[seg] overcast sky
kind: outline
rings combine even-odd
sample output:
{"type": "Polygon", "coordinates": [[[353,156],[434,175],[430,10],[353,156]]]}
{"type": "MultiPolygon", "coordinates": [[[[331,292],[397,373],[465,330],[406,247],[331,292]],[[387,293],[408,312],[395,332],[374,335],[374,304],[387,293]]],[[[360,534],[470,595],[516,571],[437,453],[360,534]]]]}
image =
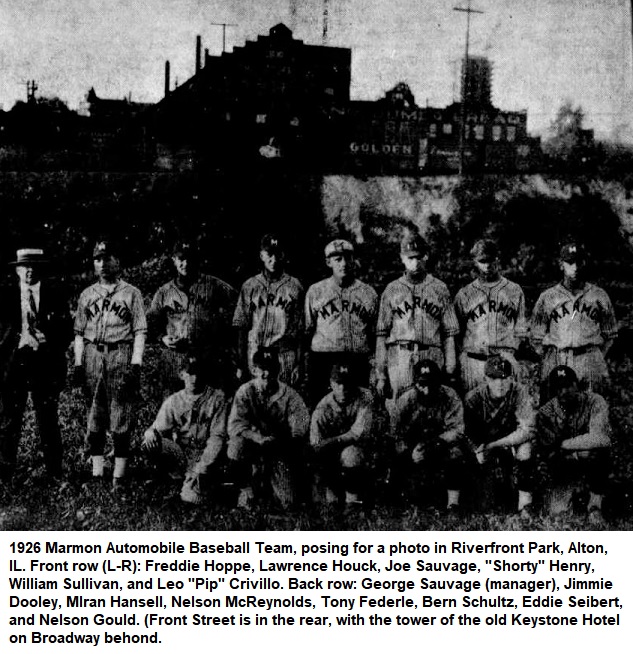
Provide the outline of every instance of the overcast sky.
{"type": "MultiPolygon", "coordinates": [[[[276,23],[284,22],[306,43],[321,44],[324,0],[39,0],[0,0],[0,102],[6,110],[26,95],[26,80],[36,79],[41,95],[61,97],[76,109],[92,85],[102,97],[121,97],[131,92],[133,101],[157,101],[163,94],[164,60],[171,60],[172,80],[184,81],[194,73],[195,35],[200,34],[212,54],[220,54],[223,32],[211,22],[236,23],[227,30],[227,50],[265,33],[276,23]]],[[[486,13],[472,17],[471,53],[487,55],[494,63],[493,102],[503,109],[529,109],[529,129],[541,133],[566,97],[585,109],[588,125],[603,135],[620,134],[633,142],[633,75],[629,0],[473,0],[473,7],[486,13]]],[[[453,6],[466,6],[468,0],[329,0],[329,44],[352,48],[352,98],[373,100],[400,81],[409,83],[419,105],[444,106],[457,97],[458,63],[464,49],[466,14],[455,12],[453,6]]]]}

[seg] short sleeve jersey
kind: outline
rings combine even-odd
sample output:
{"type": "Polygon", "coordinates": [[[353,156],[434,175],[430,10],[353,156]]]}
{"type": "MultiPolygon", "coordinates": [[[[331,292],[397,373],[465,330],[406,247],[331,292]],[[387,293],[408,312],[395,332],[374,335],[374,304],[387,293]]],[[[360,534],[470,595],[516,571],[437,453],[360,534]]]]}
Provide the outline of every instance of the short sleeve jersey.
{"type": "Polygon", "coordinates": [[[600,346],[617,335],[618,328],[612,304],[606,292],[596,285],[588,284],[579,294],[574,294],[560,283],[543,292],[537,301],[532,315],[531,334],[534,341],[545,346],[553,346],[559,349],[583,347],[589,345],[600,346]]]}
{"type": "Polygon", "coordinates": [[[358,394],[350,401],[339,405],[332,392],[325,396],[317,405],[312,415],[310,431],[310,444],[316,444],[329,439],[351,431],[359,441],[371,436],[373,417],[372,405],[373,407],[372,396],[369,390],[360,387],[358,394]]]}
{"type": "Polygon", "coordinates": [[[233,318],[233,326],[242,329],[248,329],[248,342],[253,347],[277,347],[281,349],[295,349],[300,341],[303,330],[303,287],[297,279],[284,273],[278,280],[269,281],[264,274],[259,274],[247,280],[242,286],[233,318]]]}
{"type": "Polygon", "coordinates": [[[519,285],[502,277],[492,285],[477,279],[459,290],[455,298],[455,308],[462,335],[462,347],[465,352],[488,353],[489,347],[496,347],[514,349],[518,347],[520,339],[527,335],[524,293],[519,285]]]}
{"type": "Polygon", "coordinates": [[[239,436],[245,431],[256,431],[266,436],[270,436],[282,441],[297,438],[305,437],[308,431],[310,419],[308,409],[299,394],[281,381],[278,390],[270,396],[264,395],[258,390],[254,380],[240,386],[235,395],[229,416],[227,429],[229,437],[235,438],[239,436]]]}
{"type": "Polygon", "coordinates": [[[305,316],[306,330],[312,334],[311,349],[316,352],[332,352],[369,353],[373,350],[373,341],[378,308],[378,295],[372,287],[357,279],[347,287],[342,287],[331,277],[311,286],[306,294],[305,307],[305,316]]]}
{"type": "Polygon", "coordinates": [[[486,383],[481,384],[466,395],[464,402],[466,429],[469,440],[476,445],[492,442],[509,435],[520,427],[533,435],[536,416],[532,401],[526,387],[514,381],[507,394],[499,400],[495,400],[491,396],[486,383]]]}
{"type": "Polygon", "coordinates": [[[143,301],[140,290],[120,279],[111,289],[98,282],[92,285],[83,291],[79,298],[74,327],[75,333],[82,336],[90,342],[105,343],[131,342],[135,334],[146,332],[147,326],[143,301]]]}
{"type": "Polygon", "coordinates": [[[441,347],[444,339],[459,334],[459,326],[447,286],[429,273],[421,283],[415,284],[407,280],[405,276],[391,282],[384,291],[381,297],[377,335],[386,338],[387,344],[410,341],[432,346],[441,347]]]}
{"type": "Polygon", "coordinates": [[[155,294],[149,310],[149,316],[161,334],[181,339],[188,339],[193,343],[209,343],[227,336],[235,306],[236,291],[227,283],[211,275],[201,275],[189,288],[183,289],[173,280],[162,286],[155,294]]]}
{"type": "Polygon", "coordinates": [[[225,394],[222,390],[207,387],[202,393],[194,394],[184,389],[173,394],[164,401],[150,429],[163,437],[171,439],[183,447],[203,448],[210,437],[216,437],[226,440],[226,423],[228,411],[228,403],[225,394]]]}
{"type": "Polygon", "coordinates": [[[452,388],[445,386],[440,386],[436,398],[431,402],[427,404],[420,401],[418,389],[414,387],[399,397],[396,404],[394,426],[395,436],[409,443],[428,442],[436,441],[441,434],[447,431],[456,431],[459,436],[463,436],[465,429],[463,404],[456,392],[452,388]]]}

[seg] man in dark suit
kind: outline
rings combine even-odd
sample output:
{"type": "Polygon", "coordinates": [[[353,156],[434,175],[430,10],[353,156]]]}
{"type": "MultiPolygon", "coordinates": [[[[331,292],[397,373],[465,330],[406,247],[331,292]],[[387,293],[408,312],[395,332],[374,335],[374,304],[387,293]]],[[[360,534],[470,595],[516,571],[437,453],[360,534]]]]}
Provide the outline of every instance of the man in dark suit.
{"type": "Polygon", "coordinates": [[[67,297],[43,275],[46,262],[42,249],[18,249],[16,260],[10,263],[17,273],[18,283],[10,285],[0,293],[0,476],[7,480],[14,474],[24,412],[29,391],[34,405],[47,472],[52,476],[59,477],[62,471],[62,444],[58,418],[58,399],[65,382],[67,368],[66,351],[72,339],[72,325],[67,297]]]}

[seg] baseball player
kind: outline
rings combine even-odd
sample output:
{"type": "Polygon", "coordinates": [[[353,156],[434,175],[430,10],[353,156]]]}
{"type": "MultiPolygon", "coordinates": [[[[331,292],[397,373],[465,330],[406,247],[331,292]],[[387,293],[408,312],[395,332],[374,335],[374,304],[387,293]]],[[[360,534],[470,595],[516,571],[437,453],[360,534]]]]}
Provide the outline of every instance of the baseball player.
{"type": "Polygon", "coordinates": [[[413,376],[415,385],[400,395],[396,401],[393,429],[396,456],[391,472],[391,480],[412,482],[418,499],[426,499],[425,495],[434,491],[440,484],[447,491],[447,508],[450,513],[455,513],[459,510],[460,492],[465,476],[465,452],[462,441],[465,429],[462,401],[453,389],[441,384],[441,372],[437,363],[429,359],[424,359],[415,363],[413,376]]]}
{"type": "Polygon", "coordinates": [[[517,468],[518,506],[519,517],[530,520],[533,495],[533,466],[532,449],[535,432],[536,415],[531,398],[526,388],[513,378],[513,367],[510,361],[500,355],[493,355],[486,360],[484,372],[485,381],[467,394],[464,401],[464,411],[467,437],[474,451],[483,476],[482,482],[492,495],[489,499],[496,503],[505,501],[509,498],[495,497],[495,491],[507,491],[513,476],[515,461],[517,468]]]}
{"type": "Polygon", "coordinates": [[[168,395],[182,387],[179,372],[186,354],[191,348],[205,352],[209,360],[216,360],[221,371],[225,374],[231,362],[232,346],[231,320],[235,307],[236,292],[231,286],[216,277],[201,273],[198,252],[192,243],[181,241],[174,246],[172,259],[176,274],[175,278],[157,290],[147,313],[151,332],[158,335],[161,345],[161,367],[164,393],[168,395]]]}
{"type": "Polygon", "coordinates": [[[140,379],[147,328],[142,296],[137,288],[120,279],[120,252],[113,240],[102,240],[96,243],[93,253],[94,268],[98,281],[83,291],[79,298],[74,327],[75,332],[74,351],[75,369],[74,378],[76,386],[85,384],[90,405],[88,414],[87,441],[92,461],[92,476],[100,479],[104,473],[104,450],[107,431],[112,434],[115,460],[112,485],[117,486],[125,475],[130,446],[130,433],[135,399],[140,391],[140,379]]]}
{"type": "Polygon", "coordinates": [[[376,368],[377,383],[376,388],[379,394],[386,395],[386,383],[388,378],[394,400],[414,384],[413,371],[415,363],[423,359],[430,359],[440,367],[444,367],[447,374],[452,375],[456,369],[455,337],[460,331],[452,302],[446,285],[427,272],[428,247],[421,235],[407,233],[401,241],[401,258],[406,273],[400,278],[388,284],[381,297],[377,331],[376,368]]]}
{"type": "Polygon", "coordinates": [[[617,334],[618,328],[611,301],[604,290],[586,280],[586,258],[580,246],[575,243],[568,243],[561,248],[559,262],[564,280],[542,293],[537,301],[532,315],[531,336],[536,350],[543,357],[541,365],[542,403],[551,397],[546,383],[552,370],[559,365],[566,365],[575,371],[580,381],[584,382],[590,389],[599,390],[607,384],[609,376],[605,356],[617,334]]]}
{"type": "Polygon", "coordinates": [[[368,447],[372,435],[373,421],[373,397],[370,391],[357,385],[351,370],[347,365],[337,364],[332,369],[330,379],[332,391],[319,402],[312,415],[310,430],[310,444],[312,449],[318,483],[325,486],[325,498],[328,504],[338,502],[341,491],[344,491],[345,504],[349,507],[361,507],[367,489],[368,447]]]}
{"type": "Polygon", "coordinates": [[[602,504],[608,482],[610,463],[610,428],[607,404],[603,397],[590,391],[581,391],[576,373],[568,366],[557,366],[550,372],[549,387],[555,396],[539,410],[537,417],[538,445],[547,461],[552,487],[546,505],[551,515],[557,515],[574,508],[574,501],[581,500],[586,508],[588,521],[594,526],[603,526],[602,504]]]}
{"type": "Polygon", "coordinates": [[[468,392],[484,381],[484,370],[488,358],[497,354],[501,354],[510,361],[517,371],[518,367],[515,357],[515,353],[521,341],[527,339],[527,325],[525,313],[525,299],[521,287],[500,274],[498,247],[493,240],[483,239],[476,242],[471,251],[477,278],[457,292],[455,299],[455,309],[461,332],[460,370],[463,389],[468,392]]]}
{"type": "Polygon", "coordinates": [[[229,404],[224,392],[209,385],[206,373],[210,366],[201,356],[191,353],[186,356],[180,374],[185,387],[170,396],[163,403],[153,423],[144,434],[142,448],[159,473],[171,467],[185,468],[186,474],[180,495],[182,501],[198,505],[202,500],[203,491],[208,485],[205,480],[226,444],[226,425],[229,404]]]}
{"type": "Polygon", "coordinates": [[[270,483],[274,495],[285,509],[296,503],[300,456],[306,444],[310,418],[307,407],[297,392],[289,386],[278,380],[279,368],[279,358],[276,351],[260,349],[253,356],[254,378],[237,389],[229,415],[227,429],[229,438],[227,454],[235,480],[240,489],[238,507],[249,508],[258,494],[270,483]],[[254,478],[254,472],[258,473],[259,480],[254,478]]]}
{"type": "Polygon", "coordinates": [[[328,391],[330,372],[334,364],[343,362],[351,368],[359,385],[365,387],[369,385],[370,359],[372,354],[378,305],[378,295],[372,287],[356,278],[355,269],[354,247],[349,241],[338,239],[329,243],[325,249],[326,264],[332,271],[332,276],[309,287],[305,301],[305,322],[307,335],[310,340],[308,367],[308,384],[310,401],[313,407],[328,391]]]}
{"type": "Polygon", "coordinates": [[[262,272],[246,281],[241,288],[233,318],[233,326],[239,331],[238,344],[240,359],[245,370],[252,372],[252,358],[256,350],[262,347],[275,349],[278,353],[280,364],[280,382],[296,385],[299,381],[300,347],[303,334],[303,307],[304,291],[300,281],[284,272],[285,255],[277,236],[268,234],[261,239],[260,256],[262,264],[262,272]]]}

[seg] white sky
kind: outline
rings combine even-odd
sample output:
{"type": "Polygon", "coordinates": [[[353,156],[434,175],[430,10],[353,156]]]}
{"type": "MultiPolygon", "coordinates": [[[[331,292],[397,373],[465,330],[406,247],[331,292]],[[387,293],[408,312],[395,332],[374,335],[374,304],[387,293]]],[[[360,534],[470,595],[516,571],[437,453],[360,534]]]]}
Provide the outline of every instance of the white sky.
{"type": "MultiPolygon", "coordinates": [[[[209,24],[213,22],[237,23],[226,32],[228,49],[264,34],[276,23],[285,22],[299,38],[313,44],[321,44],[323,0],[50,0],[0,0],[0,103],[8,110],[17,99],[25,99],[27,79],[36,79],[41,95],[59,96],[76,109],[91,86],[103,97],[121,97],[131,92],[133,100],[156,101],[162,97],[164,60],[171,60],[172,80],[183,81],[193,75],[196,34],[202,34],[203,44],[213,54],[220,53],[222,30],[209,24]]],[[[618,134],[633,142],[633,75],[629,0],[475,0],[472,5],[486,13],[472,18],[471,53],[487,55],[494,63],[493,102],[503,109],[528,109],[530,130],[542,133],[560,104],[567,97],[584,108],[588,125],[602,135],[618,134]]],[[[453,6],[465,6],[468,0],[329,0],[330,12],[329,28],[330,44],[352,48],[352,98],[373,100],[400,81],[409,83],[418,103],[443,106],[455,98],[459,58],[464,54],[465,14],[454,12],[453,6]]]]}

